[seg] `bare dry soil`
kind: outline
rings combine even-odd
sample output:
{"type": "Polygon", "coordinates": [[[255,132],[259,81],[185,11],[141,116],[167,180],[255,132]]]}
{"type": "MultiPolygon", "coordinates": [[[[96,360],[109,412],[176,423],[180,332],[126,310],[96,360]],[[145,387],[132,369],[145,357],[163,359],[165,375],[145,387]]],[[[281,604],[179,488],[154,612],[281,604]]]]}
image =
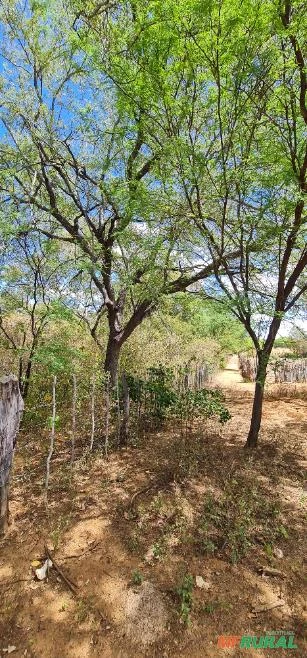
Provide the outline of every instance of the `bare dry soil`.
{"type": "Polygon", "coordinates": [[[284,396],[276,401],[276,391],[269,392],[265,403],[263,427],[259,449],[254,454],[243,450],[252,404],[252,386],[241,382],[234,363],[228,371],[217,382],[225,391],[232,418],[224,428],[212,422],[191,424],[186,434],[180,435],[179,428],[166,426],[141,438],[136,445],[110,455],[107,461],[99,450],[88,456],[80,445],[73,473],[69,467],[69,444],[66,437],[57,437],[57,448],[53,459],[49,498],[46,506],[43,487],[48,436],[30,436],[21,431],[11,486],[11,523],[6,538],[0,542],[0,656],[7,656],[9,647],[15,657],[46,658],[214,657],[227,656],[258,658],[289,656],[289,649],[218,649],[217,640],[220,635],[264,635],[270,631],[294,631],[297,647],[291,654],[304,658],[307,654],[304,636],[307,618],[306,591],[303,580],[307,497],[303,487],[306,462],[307,390],[300,389],[298,397],[284,396]],[[60,568],[77,586],[73,593],[55,568],[50,569],[48,580],[37,582],[31,562],[44,559],[46,544],[60,568]]]}

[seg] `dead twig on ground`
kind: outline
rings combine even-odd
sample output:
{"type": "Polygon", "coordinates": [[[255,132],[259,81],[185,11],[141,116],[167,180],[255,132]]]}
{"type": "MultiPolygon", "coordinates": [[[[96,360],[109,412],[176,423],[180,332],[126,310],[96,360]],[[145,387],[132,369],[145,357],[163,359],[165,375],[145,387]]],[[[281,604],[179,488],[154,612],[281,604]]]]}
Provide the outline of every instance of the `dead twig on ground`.
{"type": "Polygon", "coordinates": [[[7,585],[8,586],[6,590],[3,591],[7,591],[10,587],[12,585],[23,582],[31,582],[32,579],[30,578],[19,578],[21,579],[17,579],[10,581],[5,581],[0,583],[0,586],[1,588],[7,585]]]}
{"type": "Polygon", "coordinates": [[[76,559],[82,557],[87,554],[94,551],[102,542],[100,541],[95,541],[93,545],[85,549],[85,550],[78,554],[74,554],[66,556],[63,556],[62,560],[72,559],[76,559]]]}
{"type": "Polygon", "coordinates": [[[263,575],[267,575],[276,576],[285,577],[285,574],[279,570],[277,569],[265,566],[262,566],[257,569],[258,573],[260,573],[263,575]]]}
{"type": "Polygon", "coordinates": [[[78,587],[76,583],[75,583],[67,576],[65,574],[62,570],[60,566],[55,562],[54,558],[46,545],[45,548],[46,557],[50,559],[52,562],[55,569],[64,582],[68,587],[73,594],[76,595],[78,587]]]}
{"type": "Polygon", "coordinates": [[[169,486],[169,482],[164,482],[158,481],[160,482],[153,483],[135,492],[130,499],[129,505],[124,513],[125,518],[129,520],[133,520],[133,519],[137,518],[138,514],[134,506],[135,500],[140,496],[147,493],[153,489],[165,488],[169,486]]]}

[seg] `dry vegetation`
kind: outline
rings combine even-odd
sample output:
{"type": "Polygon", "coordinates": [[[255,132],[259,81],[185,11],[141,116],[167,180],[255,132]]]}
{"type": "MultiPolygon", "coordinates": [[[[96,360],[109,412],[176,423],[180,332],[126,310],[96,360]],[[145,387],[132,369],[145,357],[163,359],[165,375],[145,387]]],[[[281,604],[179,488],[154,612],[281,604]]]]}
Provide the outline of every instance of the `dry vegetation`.
{"type": "MultiPolygon", "coordinates": [[[[294,655],[305,656],[306,605],[303,578],[304,536],[303,530],[306,519],[306,497],[303,487],[306,452],[306,386],[302,385],[299,397],[286,396],[276,401],[272,391],[266,395],[261,445],[256,453],[243,452],[252,400],[250,386],[239,382],[227,392],[227,401],[233,416],[224,428],[212,421],[193,423],[186,440],[174,425],[143,433],[137,444],[103,458],[99,446],[91,456],[79,436],[73,473],[69,469],[70,443],[67,436],[58,436],[51,474],[48,508],[44,501],[43,486],[49,438],[47,432],[28,435],[22,432],[15,461],[11,494],[11,523],[8,535],[1,543],[1,647],[16,646],[15,655],[74,658],[91,656],[125,658],[129,656],[208,656],[229,655],[216,647],[218,635],[264,634],[266,630],[294,630],[298,647],[294,655]],[[78,586],[74,595],[53,568],[47,581],[36,582],[30,562],[44,557],[46,543],[61,568],[78,586]],[[259,613],[255,609],[278,602],[281,606],[259,613]],[[197,588],[195,576],[202,576],[206,585],[197,588]],[[264,567],[277,571],[277,575],[260,574],[264,567]]],[[[272,654],[267,650],[250,650],[249,655],[262,658],[272,654]]],[[[235,649],[235,657],[244,656],[246,651],[235,649]]],[[[286,650],[279,650],[278,657],[286,656],[286,650]]]]}

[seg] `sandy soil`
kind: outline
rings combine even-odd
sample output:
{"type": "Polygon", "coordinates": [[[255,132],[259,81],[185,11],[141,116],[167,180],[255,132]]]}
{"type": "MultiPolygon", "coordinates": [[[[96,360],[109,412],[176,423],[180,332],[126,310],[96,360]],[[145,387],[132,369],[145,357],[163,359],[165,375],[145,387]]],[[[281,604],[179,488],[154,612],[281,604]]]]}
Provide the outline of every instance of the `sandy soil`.
{"type": "Polygon", "coordinates": [[[239,371],[238,362],[238,355],[233,355],[229,360],[224,370],[219,371],[213,380],[215,384],[223,389],[227,389],[245,391],[249,391],[252,395],[254,388],[254,384],[249,382],[244,382],[244,381],[239,371]]]}
{"type": "MultiPolygon", "coordinates": [[[[288,395],[276,401],[274,390],[265,403],[263,425],[259,450],[252,454],[242,450],[249,425],[253,386],[241,381],[233,359],[225,371],[217,376],[216,384],[224,388],[232,418],[224,428],[214,422],[194,423],[182,437],[178,427],[165,427],[153,433],[146,433],[136,446],[111,454],[107,462],[98,450],[95,455],[84,457],[81,446],[72,476],[68,464],[68,445],[59,441],[53,463],[48,505],[44,503],[43,484],[47,437],[42,436],[38,446],[37,437],[21,434],[15,462],[11,491],[11,523],[7,537],[0,542],[0,656],[8,656],[7,647],[15,647],[11,654],[16,657],[47,658],[214,657],[225,656],[263,658],[273,655],[283,658],[290,651],[263,649],[217,649],[218,635],[262,635],[271,630],[294,631],[298,648],[292,654],[301,658],[307,654],[304,638],[307,618],[306,593],[303,580],[307,497],[304,488],[306,461],[307,397],[292,398],[288,395]],[[240,506],[242,502],[240,490],[248,491],[255,483],[262,501],[278,503],[281,510],[278,522],[271,516],[268,521],[278,532],[272,541],[265,540],[260,527],[254,533],[246,554],[236,563],[231,562],[229,546],[218,543],[213,553],[201,544],[204,501],[209,492],[216,501],[231,485],[240,506]],[[77,584],[76,593],[70,590],[55,569],[50,569],[48,581],[37,582],[31,563],[44,557],[46,543],[63,572],[77,584]],[[180,616],[181,599],[177,591],[186,574],[203,577],[206,588],[194,587],[190,623],[185,626],[180,616]],[[280,571],[278,575],[261,575],[258,569],[263,566],[280,571]],[[280,606],[257,613],[254,608],[276,604],[280,606]]],[[[236,498],[229,507],[231,514],[236,498]]]]}

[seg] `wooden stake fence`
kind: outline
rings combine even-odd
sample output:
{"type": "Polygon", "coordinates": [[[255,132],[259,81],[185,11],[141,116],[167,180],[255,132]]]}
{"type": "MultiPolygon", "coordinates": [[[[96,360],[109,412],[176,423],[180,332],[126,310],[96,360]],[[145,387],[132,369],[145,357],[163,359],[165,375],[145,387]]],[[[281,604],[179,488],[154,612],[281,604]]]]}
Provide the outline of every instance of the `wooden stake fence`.
{"type": "Polygon", "coordinates": [[[7,529],[8,519],[8,497],[10,473],[16,441],[17,435],[24,406],[23,400],[19,389],[17,377],[10,375],[0,379],[0,535],[5,533],[7,529]]]}
{"type": "Polygon", "coordinates": [[[49,451],[46,464],[46,472],[45,489],[46,503],[48,498],[48,489],[50,473],[50,464],[54,449],[55,433],[56,409],[56,390],[57,378],[58,377],[54,376],[53,381],[53,385],[52,406],[53,404],[52,413],[51,429],[50,440],[50,444],[49,451]]]}

